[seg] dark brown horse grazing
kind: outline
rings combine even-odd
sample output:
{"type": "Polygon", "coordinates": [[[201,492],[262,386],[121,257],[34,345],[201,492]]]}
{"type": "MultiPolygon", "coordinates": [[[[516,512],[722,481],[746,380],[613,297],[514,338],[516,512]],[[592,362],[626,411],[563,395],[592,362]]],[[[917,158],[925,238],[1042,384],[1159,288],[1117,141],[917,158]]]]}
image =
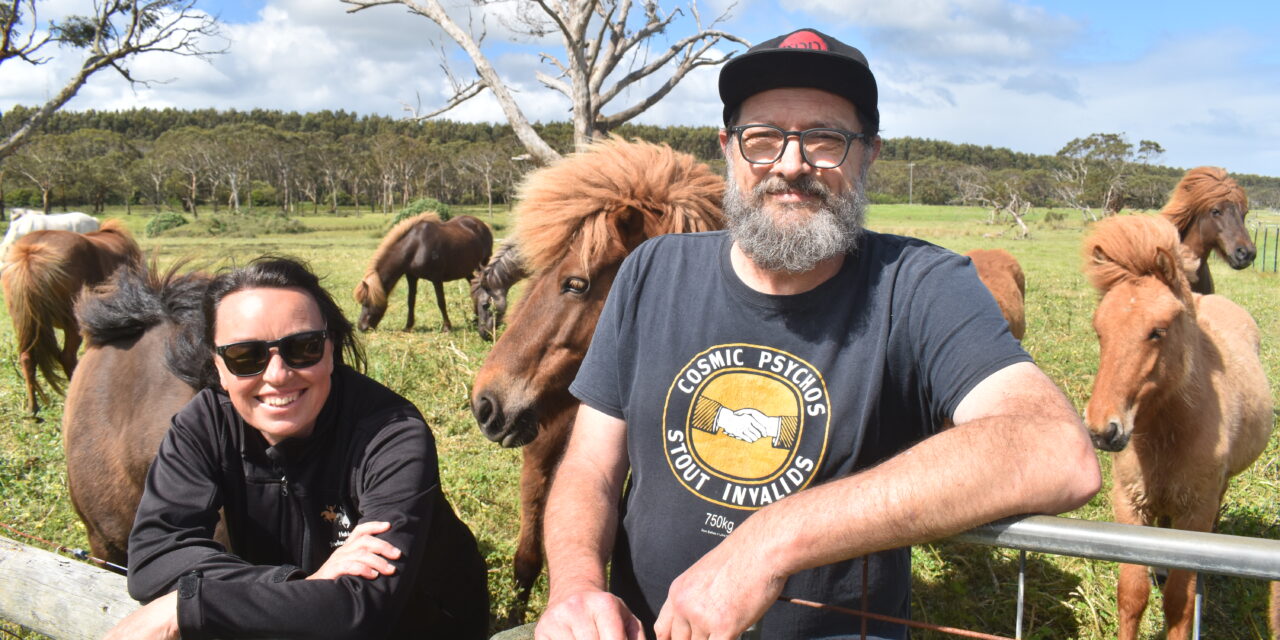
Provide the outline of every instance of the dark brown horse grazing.
{"type": "MultiPolygon", "coordinates": [[[[1273,410],[1269,385],[1259,357],[1259,329],[1247,311],[1222,296],[1191,293],[1175,227],[1159,216],[1122,216],[1103,220],[1085,244],[1086,273],[1102,297],[1093,319],[1101,347],[1101,361],[1085,416],[1096,448],[1114,452],[1112,504],[1117,522],[1208,532],[1213,529],[1230,478],[1247,468],[1265,448],[1272,428],[1273,410]]],[[[1163,588],[1167,638],[1181,640],[1190,636],[1196,584],[1196,572],[1171,569],[1163,588]]],[[[1118,588],[1119,639],[1135,639],[1150,590],[1146,568],[1122,563],[1118,588]]]]}
{"type": "Polygon", "coordinates": [[[363,307],[357,324],[363,332],[377,327],[386,311],[388,295],[400,278],[405,277],[408,283],[408,316],[404,331],[413,328],[418,278],[432,281],[445,332],[452,329],[447,313],[443,285],[445,281],[470,278],[473,272],[484,266],[491,256],[493,243],[492,232],[485,223],[472,216],[459,216],[443,223],[435,212],[427,212],[401,222],[387,233],[375,252],[363,279],[354,292],[355,299],[363,307]]]}
{"type": "Polygon", "coordinates": [[[985,286],[989,289],[1000,308],[1013,336],[1021,341],[1025,333],[1025,315],[1024,310],[1025,288],[1025,278],[1020,265],[1014,257],[1003,249],[975,249],[964,254],[972,260],[979,276],[985,286]]]}
{"type": "Polygon", "coordinates": [[[508,303],[507,297],[509,289],[517,282],[529,276],[521,259],[519,249],[513,236],[502,241],[487,264],[477,272],[470,282],[470,289],[476,316],[476,324],[481,337],[486,340],[491,340],[498,326],[502,324],[508,303]]]}
{"type": "Polygon", "coordinates": [[[98,231],[84,234],[71,231],[45,230],[29,233],[15,242],[9,250],[9,265],[0,277],[10,315],[14,323],[20,361],[31,415],[36,416],[40,407],[37,399],[48,400],[36,377],[37,369],[55,392],[62,393],[63,377],[54,364],[59,363],[66,378],[70,378],[77,362],[77,353],[81,343],[80,330],[74,315],[73,305],[82,288],[104,282],[120,265],[141,263],[141,250],[119,220],[106,220],[98,231]],[[64,345],[59,347],[55,332],[58,328],[64,331],[64,345]]]}
{"type": "Polygon", "coordinates": [[[1181,241],[1201,261],[1191,283],[1195,293],[1210,294],[1215,292],[1207,261],[1210,252],[1216,249],[1232,268],[1238,270],[1248,267],[1256,257],[1256,248],[1244,224],[1248,209],[1248,201],[1244,191],[1223,169],[1216,167],[1198,167],[1187,172],[1176,187],[1161,214],[1177,227],[1181,241]]]}
{"type": "Polygon", "coordinates": [[[580,366],[608,292],[623,258],[645,239],[663,234],[717,229],[723,226],[720,207],[724,181],[688,154],[677,153],[665,146],[616,139],[602,142],[529,175],[521,190],[516,232],[525,263],[534,275],[518,308],[475,378],[472,400],[473,412],[485,437],[506,447],[525,446],[521,482],[521,529],[514,563],[520,603],[526,602],[542,566],[541,522],[549,477],[562,454],[576,405],[567,388],[580,366]]]}
{"type": "Polygon", "coordinates": [[[174,415],[194,394],[201,354],[179,348],[184,339],[203,334],[203,316],[199,305],[208,279],[201,275],[176,276],[176,267],[163,276],[133,268],[119,270],[106,287],[86,291],[75,308],[89,344],[68,388],[63,424],[68,483],[72,503],[86,527],[92,552],[98,557],[120,565],[126,564],[127,540],[143,490],[146,472],[174,415]]]}

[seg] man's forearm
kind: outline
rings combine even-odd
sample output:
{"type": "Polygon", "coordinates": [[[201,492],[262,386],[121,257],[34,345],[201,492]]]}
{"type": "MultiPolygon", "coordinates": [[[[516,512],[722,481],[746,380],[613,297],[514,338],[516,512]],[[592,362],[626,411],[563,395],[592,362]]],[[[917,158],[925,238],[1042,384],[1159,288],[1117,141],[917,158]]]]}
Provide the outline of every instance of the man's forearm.
{"type": "Polygon", "coordinates": [[[1082,430],[1068,418],[1047,419],[1042,416],[1016,415],[982,418],[942,432],[870,470],[803,491],[766,508],[746,520],[731,537],[742,535],[742,547],[765,549],[760,560],[785,577],[798,571],[878,551],[942,538],[1000,518],[1021,513],[1058,513],[1078,507],[1097,491],[1097,461],[1082,430]]]}

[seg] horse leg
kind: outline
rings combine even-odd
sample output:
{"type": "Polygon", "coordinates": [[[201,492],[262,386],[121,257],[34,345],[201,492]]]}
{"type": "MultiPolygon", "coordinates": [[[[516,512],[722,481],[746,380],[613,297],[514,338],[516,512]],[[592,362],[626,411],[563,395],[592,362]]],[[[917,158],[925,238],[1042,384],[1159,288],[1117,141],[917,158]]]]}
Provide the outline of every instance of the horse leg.
{"type": "MultiPolygon", "coordinates": [[[[1148,579],[1148,571],[1146,566],[1128,564],[1120,564],[1117,589],[1118,625],[1117,637],[1121,640],[1136,640],[1141,620],[1147,606],[1151,588],[1148,579]]],[[[1112,492],[1112,502],[1116,521],[1123,524],[1140,524],[1151,525],[1138,514],[1122,489],[1116,485],[1112,492]]]]}
{"type": "Polygon", "coordinates": [[[408,310],[407,321],[403,331],[410,331],[413,327],[415,323],[415,319],[414,315],[415,311],[417,288],[417,278],[411,275],[406,274],[406,279],[408,286],[408,310]]]}
{"type": "Polygon", "coordinates": [[[1271,633],[1273,640],[1280,640],[1280,582],[1272,582],[1270,586],[1270,606],[1269,617],[1271,633]]]}
{"type": "MultiPolygon", "coordinates": [[[[1167,640],[1182,640],[1190,638],[1194,618],[1197,575],[1194,571],[1171,569],[1163,588],[1163,602],[1167,640]]],[[[1211,532],[1216,519],[1220,494],[1208,497],[1192,508],[1190,513],[1177,516],[1172,521],[1172,528],[1191,531],[1211,532]]]]}
{"type": "Polygon", "coordinates": [[[77,358],[78,351],[82,343],[83,339],[78,327],[64,329],[64,345],[59,358],[62,367],[66,375],[68,381],[70,380],[78,361],[77,358]]]}
{"type": "Polygon", "coordinates": [[[431,282],[434,287],[437,303],[443,319],[443,327],[444,331],[448,332],[452,330],[451,324],[447,314],[444,290],[442,281],[436,280],[431,282]]]}
{"type": "Polygon", "coordinates": [[[565,435],[548,431],[523,448],[521,479],[521,522],[516,553],[513,560],[517,591],[517,605],[509,615],[509,623],[518,624],[523,621],[533,586],[542,570],[544,559],[542,525],[547,496],[554,471],[562,456],[565,443],[565,435]]]}
{"type": "Polygon", "coordinates": [[[39,407],[37,400],[36,382],[36,365],[33,357],[30,351],[21,351],[19,358],[20,365],[22,372],[27,395],[27,405],[31,417],[37,418],[39,407]]]}

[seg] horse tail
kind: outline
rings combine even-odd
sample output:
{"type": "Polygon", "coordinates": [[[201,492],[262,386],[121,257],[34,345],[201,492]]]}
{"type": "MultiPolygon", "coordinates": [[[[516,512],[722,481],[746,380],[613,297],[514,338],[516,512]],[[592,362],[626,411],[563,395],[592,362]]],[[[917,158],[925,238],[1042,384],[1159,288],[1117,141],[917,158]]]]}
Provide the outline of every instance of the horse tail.
{"type": "MultiPolygon", "coordinates": [[[[19,353],[29,353],[36,367],[56,393],[62,393],[63,377],[59,357],[61,351],[55,333],[57,327],[76,327],[70,302],[76,295],[79,282],[65,267],[59,255],[48,246],[38,243],[14,245],[11,250],[11,261],[2,278],[10,315],[14,323],[19,353]]],[[[37,381],[33,379],[32,384],[42,399],[48,398],[37,381]]]]}

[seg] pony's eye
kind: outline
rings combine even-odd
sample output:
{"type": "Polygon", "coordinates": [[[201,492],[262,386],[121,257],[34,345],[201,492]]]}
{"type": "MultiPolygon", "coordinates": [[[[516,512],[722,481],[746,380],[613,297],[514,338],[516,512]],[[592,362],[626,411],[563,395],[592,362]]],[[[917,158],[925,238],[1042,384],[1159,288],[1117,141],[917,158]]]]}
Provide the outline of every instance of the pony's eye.
{"type": "Polygon", "coordinates": [[[1167,333],[1167,329],[1158,327],[1152,330],[1148,337],[1149,340],[1154,341],[1158,341],[1162,339],[1167,333]]]}
{"type": "Polygon", "coordinates": [[[1217,208],[1213,208],[1210,212],[1213,217],[1219,217],[1223,214],[1222,213],[1221,209],[1217,208]]]}
{"type": "Polygon", "coordinates": [[[588,280],[584,278],[573,276],[566,278],[562,286],[562,292],[580,295],[585,294],[589,288],[590,284],[588,280]]]}

